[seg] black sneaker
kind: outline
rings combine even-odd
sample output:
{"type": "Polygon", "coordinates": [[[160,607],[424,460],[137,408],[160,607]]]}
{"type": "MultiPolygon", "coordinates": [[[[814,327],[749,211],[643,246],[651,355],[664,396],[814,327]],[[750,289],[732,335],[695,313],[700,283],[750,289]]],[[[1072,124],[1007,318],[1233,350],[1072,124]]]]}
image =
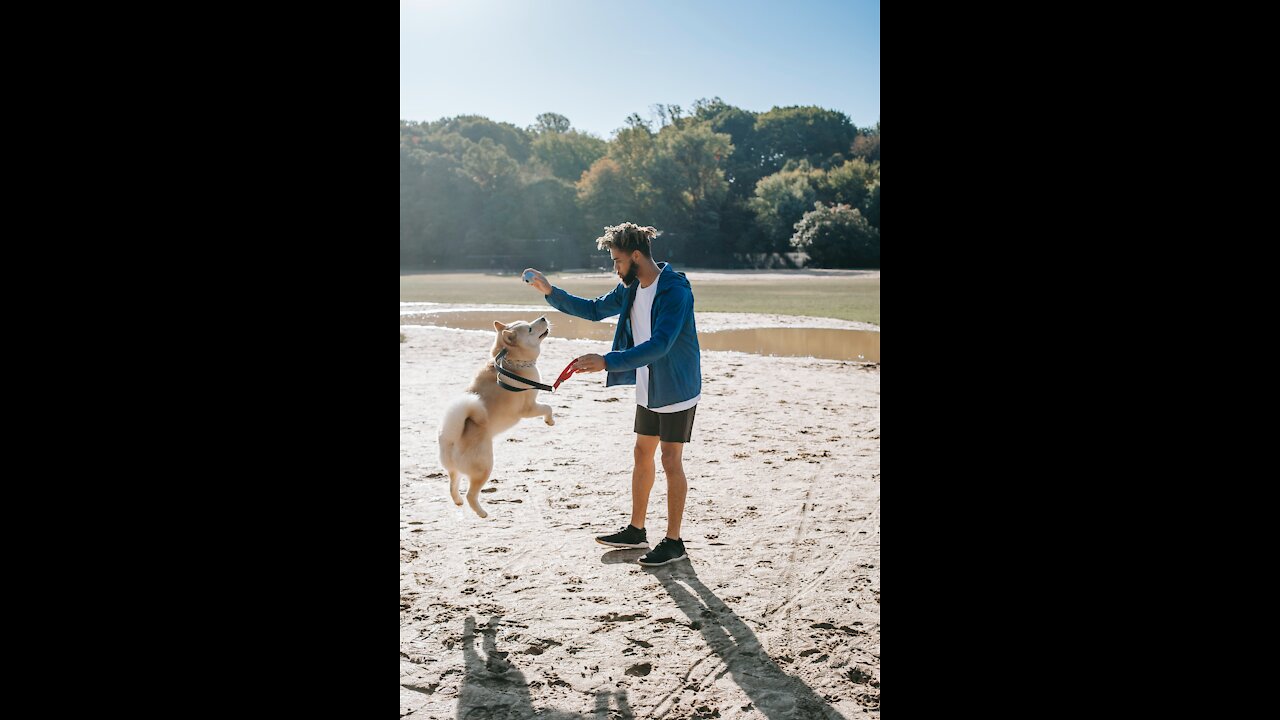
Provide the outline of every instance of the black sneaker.
{"type": "Polygon", "coordinates": [[[665,537],[654,549],[639,559],[639,564],[647,566],[659,566],[687,558],[683,540],[673,540],[665,537]]]}
{"type": "Polygon", "coordinates": [[[648,548],[646,530],[627,525],[618,532],[613,534],[596,537],[596,541],[601,544],[617,548],[648,548]]]}

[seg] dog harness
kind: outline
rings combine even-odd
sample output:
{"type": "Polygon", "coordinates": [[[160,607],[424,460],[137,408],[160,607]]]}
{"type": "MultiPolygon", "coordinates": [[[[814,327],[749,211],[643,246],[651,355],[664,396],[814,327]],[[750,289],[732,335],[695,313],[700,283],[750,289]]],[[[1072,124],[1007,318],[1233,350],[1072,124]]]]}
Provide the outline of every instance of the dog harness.
{"type": "Polygon", "coordinates": [[[576,372],[573,368],[573,361],[564,369],[553,386],[549,386],[520,376],[506,369],[501,364],[507,353],[505,347],[494,359],[495,370],[500,374],[497,380],[498,385],[509,391],[518,392],[534,389],[554,392],[562,382],[576,372]],[[530,386],[528,387],[516,387],[503,381],[504,376],[516,382],[530,386]]]}

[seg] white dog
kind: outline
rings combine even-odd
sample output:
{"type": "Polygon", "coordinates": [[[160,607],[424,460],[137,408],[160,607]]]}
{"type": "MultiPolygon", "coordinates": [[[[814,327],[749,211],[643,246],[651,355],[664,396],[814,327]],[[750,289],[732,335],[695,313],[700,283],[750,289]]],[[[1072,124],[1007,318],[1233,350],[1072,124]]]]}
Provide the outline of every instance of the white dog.
{"type": "Polygon", "coordinates": [[[551,388],[540,383],[540,375],[535,363],[539,355],[541,342],[549,333],[550,325],[544,316],[531,323],[517,322],[510,326],[494,321],[497,337],[491,352],[492,359],[481,368],[464,396],[449,407],[441,420],[438,438],[441,465],[448,472],[451,498],[457,506],[463,504],[458,489],[458,475],[466,475],[471,482],[466,497],[472,509],[483,519],[488,514],[479,504],[479,492],[489,478],[493,465],[493,438],[511,428],[521,419],[542,416],[547,425],[554,425],[552,407],[535,402],[538,390],[551,388]]]}

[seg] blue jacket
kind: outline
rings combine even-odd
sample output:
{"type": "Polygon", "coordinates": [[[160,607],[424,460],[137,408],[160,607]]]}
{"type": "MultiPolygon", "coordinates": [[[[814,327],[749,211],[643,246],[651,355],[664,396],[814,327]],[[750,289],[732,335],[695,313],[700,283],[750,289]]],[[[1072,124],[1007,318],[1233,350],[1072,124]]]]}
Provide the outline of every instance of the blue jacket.
{"type": "Polygon", "coordinates": [[[545,298],[552,307],[567,314],[593,321],[619,315],[611,352],[604,356],[607,373],[606,386],[636,384],[636,368],[649,366],[649,407],[661,407],[689,400],[699,395],[701,390],[700,351],[694,316],[694,300],[690,285],[684,274],[674,271],[669,263],[657,263],[661,271],[657,280],[658,285],[651,312],[651,339],[635,347],[629,314],[639,286],[637,281],[630,288],[621,283],[609,293],[593,300],[574,296],[555,286],[545,298]]]}

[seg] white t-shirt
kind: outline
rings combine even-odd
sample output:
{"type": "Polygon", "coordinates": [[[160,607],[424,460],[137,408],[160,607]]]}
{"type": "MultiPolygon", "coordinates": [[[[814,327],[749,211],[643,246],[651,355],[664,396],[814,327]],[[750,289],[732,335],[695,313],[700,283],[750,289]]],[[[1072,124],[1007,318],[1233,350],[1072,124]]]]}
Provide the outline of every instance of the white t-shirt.
{"type": "MultiPolygon", "coordinates": [[[[651,339],[652,335],[651,316],[652,305],[657,291],[658,280],[656,279],[647,288],[642,286],[638,289],[630,314],[634,342],[636,346],[651,339]]],[[[686,401],[658,408],[649,408],[648,401],[649,369],[647,365],[636,369],[636,392],[637,404],[658,413],[671,413],[680,412],[696,405],[700,399],[700,394],[686,401]]]]}

